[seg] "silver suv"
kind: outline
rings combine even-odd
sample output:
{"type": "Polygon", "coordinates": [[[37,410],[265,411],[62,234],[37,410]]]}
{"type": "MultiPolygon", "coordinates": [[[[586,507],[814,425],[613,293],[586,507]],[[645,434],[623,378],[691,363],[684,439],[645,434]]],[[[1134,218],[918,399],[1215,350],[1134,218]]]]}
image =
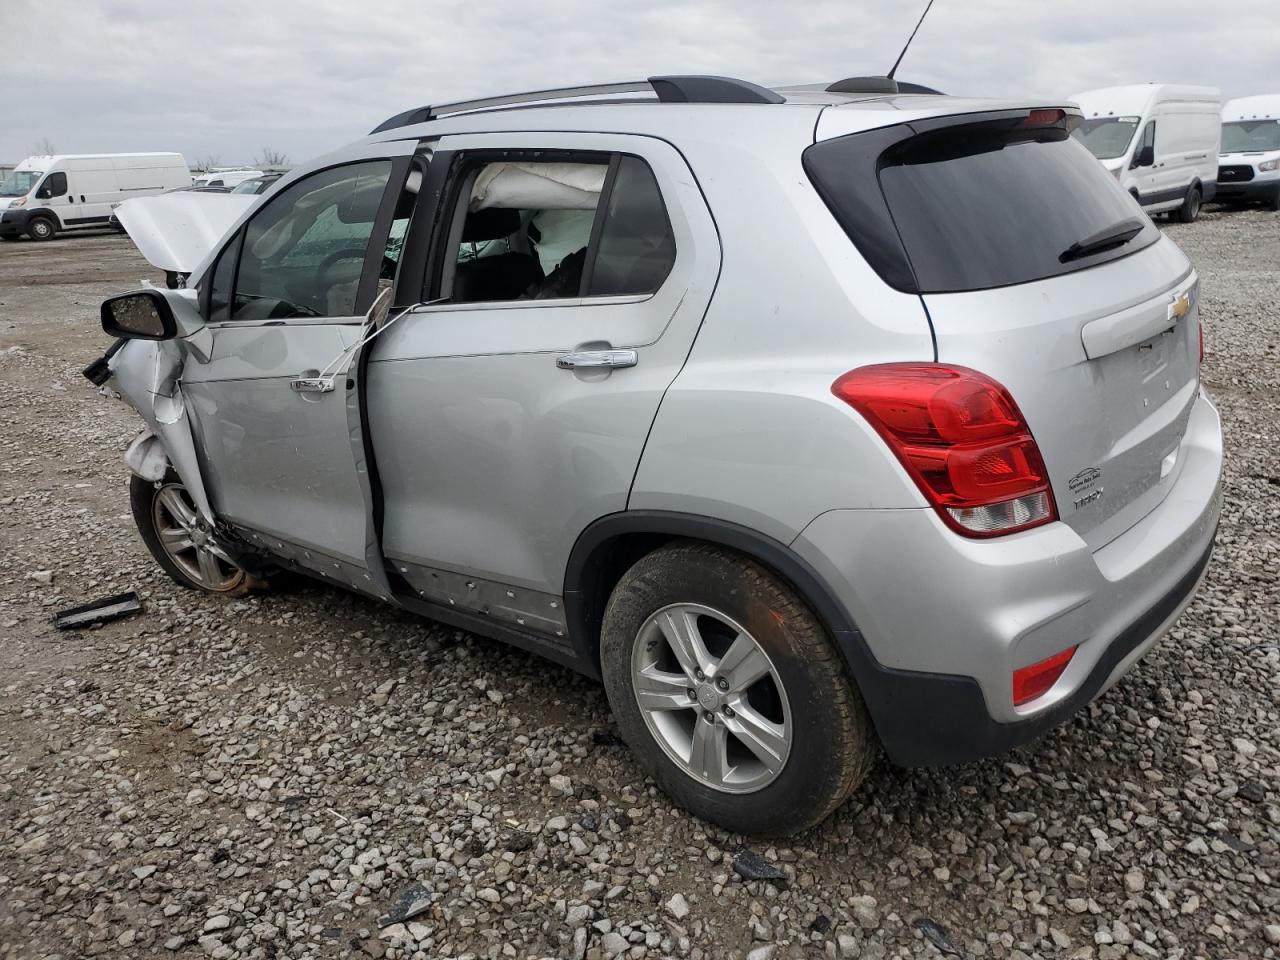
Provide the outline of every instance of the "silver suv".
{"type": "Polygon", "coordinates": [[[87,374],[121,392],[150,428],[130,449],[133,515],[156,561],[180,584],[223,593],[286,568],[540,654],[603,681],[618,724],[639,763],[678,802],[701,817],[745,834],[783,834],[821,821],[856,788],[880,748],[897,764],[950,764],[988,756],[1026,742],[1091,702],[1134,664],[1190,602],[1208,562],[1220,508],[1221,433],[1217,414],[1201,388],[1197,277],[1190,264],[1069,132],[1081,119],[1070,106],[952,98],[877,80],[772,90],[722,77],[662,77],[639,83],[568,89],[409,110],[359,142],[285,176],[241,216],[192,273],[188,290],[141,290],[103,303],[103,326],[122,342],[87,374]]]}

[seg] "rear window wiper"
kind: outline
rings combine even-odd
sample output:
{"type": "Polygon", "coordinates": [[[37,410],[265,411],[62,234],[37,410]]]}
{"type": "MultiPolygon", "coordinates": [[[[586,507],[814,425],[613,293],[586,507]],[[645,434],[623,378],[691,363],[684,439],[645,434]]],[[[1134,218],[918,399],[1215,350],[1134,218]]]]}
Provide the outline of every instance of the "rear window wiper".
{"type": "Polygon", "coordinates": [[[1145,222],[1136,218],[1129,218],[1105,228],[1071,245],[1059,255],[1059,261],[1065,263],[1121,246],[1131,240],[1145,229],[1145,222]]]}

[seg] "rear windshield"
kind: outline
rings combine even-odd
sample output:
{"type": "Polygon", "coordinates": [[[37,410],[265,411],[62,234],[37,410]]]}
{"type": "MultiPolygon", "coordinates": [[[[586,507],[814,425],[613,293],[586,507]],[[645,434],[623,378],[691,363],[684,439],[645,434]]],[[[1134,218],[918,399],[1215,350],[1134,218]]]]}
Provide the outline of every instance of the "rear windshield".
{"type": "Polygon", "coordinates": [[[877,134],[887,144],[874,158],[875,176],[858,175],[856,165],[867,162],[863,133],[818,143],[806,151],[805,166],[824,200],[873,266],[890,285],[920,293],[969,291],[1023,283],[1063,274],[1135,252],[1158,239],[1159,233],[1112,177],[1085,147],[1068,135],[1066,123],[1029,127],[1019,118],[1002,118],[946,125],[920,133],[909,127],[895,135],[877,134]],[[877,185],[899,244],[896,255],[905,261],[899,268],[885,251],[888,229],[873,240],[878,248],[872,255],[866,248],[872,237],[860,222],[875,214],[877,204],[866,195],[877,185]]]}

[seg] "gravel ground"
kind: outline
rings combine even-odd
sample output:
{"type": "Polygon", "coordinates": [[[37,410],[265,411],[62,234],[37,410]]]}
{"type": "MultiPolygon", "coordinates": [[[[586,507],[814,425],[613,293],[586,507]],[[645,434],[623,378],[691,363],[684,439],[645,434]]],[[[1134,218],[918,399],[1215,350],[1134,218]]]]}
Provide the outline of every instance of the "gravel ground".
{"type": "Polygon", "coordinates": [[[146,555],[129,518],[122,451],[139,426],[129,408],[100,398],[77,372],[105,346],[95,318],[98,299],[153,274],[124,238],[96,236],[0,247],[0,953],[0,957],[660,957],[893,957],[1280,958],[1280,589],[1280,214],[1210,212],[1199,224],[1166,226],[1200,268],[1209,352],[1205,374],[1227,428],[1226,507],[1209,581],[1168,639],[1091,709],[1013,756],[945,771],[906,771],[879,763],[862,789],[825,824],[784,844],[748,843],[690,819],[646,783],[619,742],[601,689],[550,663],[356,597],[305,585],[227,600],[176,588],[146,555]],[[52,609],[133,587],[145,596],[145,614],[84,633],[56,633],[47,622],[52,609]],[[415,915],[380,929],[378,919],[408,901],[415,915]]]}

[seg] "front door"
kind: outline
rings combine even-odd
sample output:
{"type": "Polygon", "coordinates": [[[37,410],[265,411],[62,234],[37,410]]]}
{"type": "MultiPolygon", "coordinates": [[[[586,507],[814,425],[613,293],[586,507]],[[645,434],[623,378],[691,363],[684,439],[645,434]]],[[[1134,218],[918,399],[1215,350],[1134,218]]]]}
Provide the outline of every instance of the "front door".
{"type": "MultiPolygon", "coordinates": [[[[1157,169],[1155,158],[1151,156],[1151,162],[1142,164],[1134,169],[1134,184],[1139,193],[1140,203],[1145,206],[1159,202],[1156,196],[1158,190],[1157,169]]],[[[1142,155],[1148,150],[1155,150],[1156,122],[1153,118],[1146,123],[1141,133],[1134,153],[1135,163],[1142,159],[1148,159],[1142,155]]]]}
{"type": "MultiPolygon", "coordinates": [[[[565,561],[581,530],[602,515],[624,510],[641,451],[662,396],[684,363],[713,291],[720,263],[719,237],[693,175],[675,148],[654,138],[581,133],[448,135],[438,142],[427,193],[440,198],[428,284],[409,299],[448,301],[420,307],[374,341],[367,372],[369,420],[384,504],[383,545],[387,558],[420,599],[475,613],[558,640],[566,634],[562,596],[565,561]]],[[[407,245],[414,248],[419,225],[415,221],[407,245]]]]}
{"type": "Polygon", "coordinates": [[[202,474],[215,514],[250,542],[346,586],[379,595],[387,593],[372,529],[353,361],[364,330],[364,315],[390,272],[387,243],[416,142],[370,147],[368,157],[323,169],[299,179],[258,209],[227,243],[201,284],[201,298],[213,339],[209,357],[187,357],[182,386],[201,458],[202,474]]]}
{"type": "Polygon", "coordinates": [[[55,211],[60,221],[54,226],[59,229],[77,225],[79,221],[79,208],[69,187],[69,177],[66,171],[59,170],[47,174],[36,191],[36,205],[55,211]]]}

